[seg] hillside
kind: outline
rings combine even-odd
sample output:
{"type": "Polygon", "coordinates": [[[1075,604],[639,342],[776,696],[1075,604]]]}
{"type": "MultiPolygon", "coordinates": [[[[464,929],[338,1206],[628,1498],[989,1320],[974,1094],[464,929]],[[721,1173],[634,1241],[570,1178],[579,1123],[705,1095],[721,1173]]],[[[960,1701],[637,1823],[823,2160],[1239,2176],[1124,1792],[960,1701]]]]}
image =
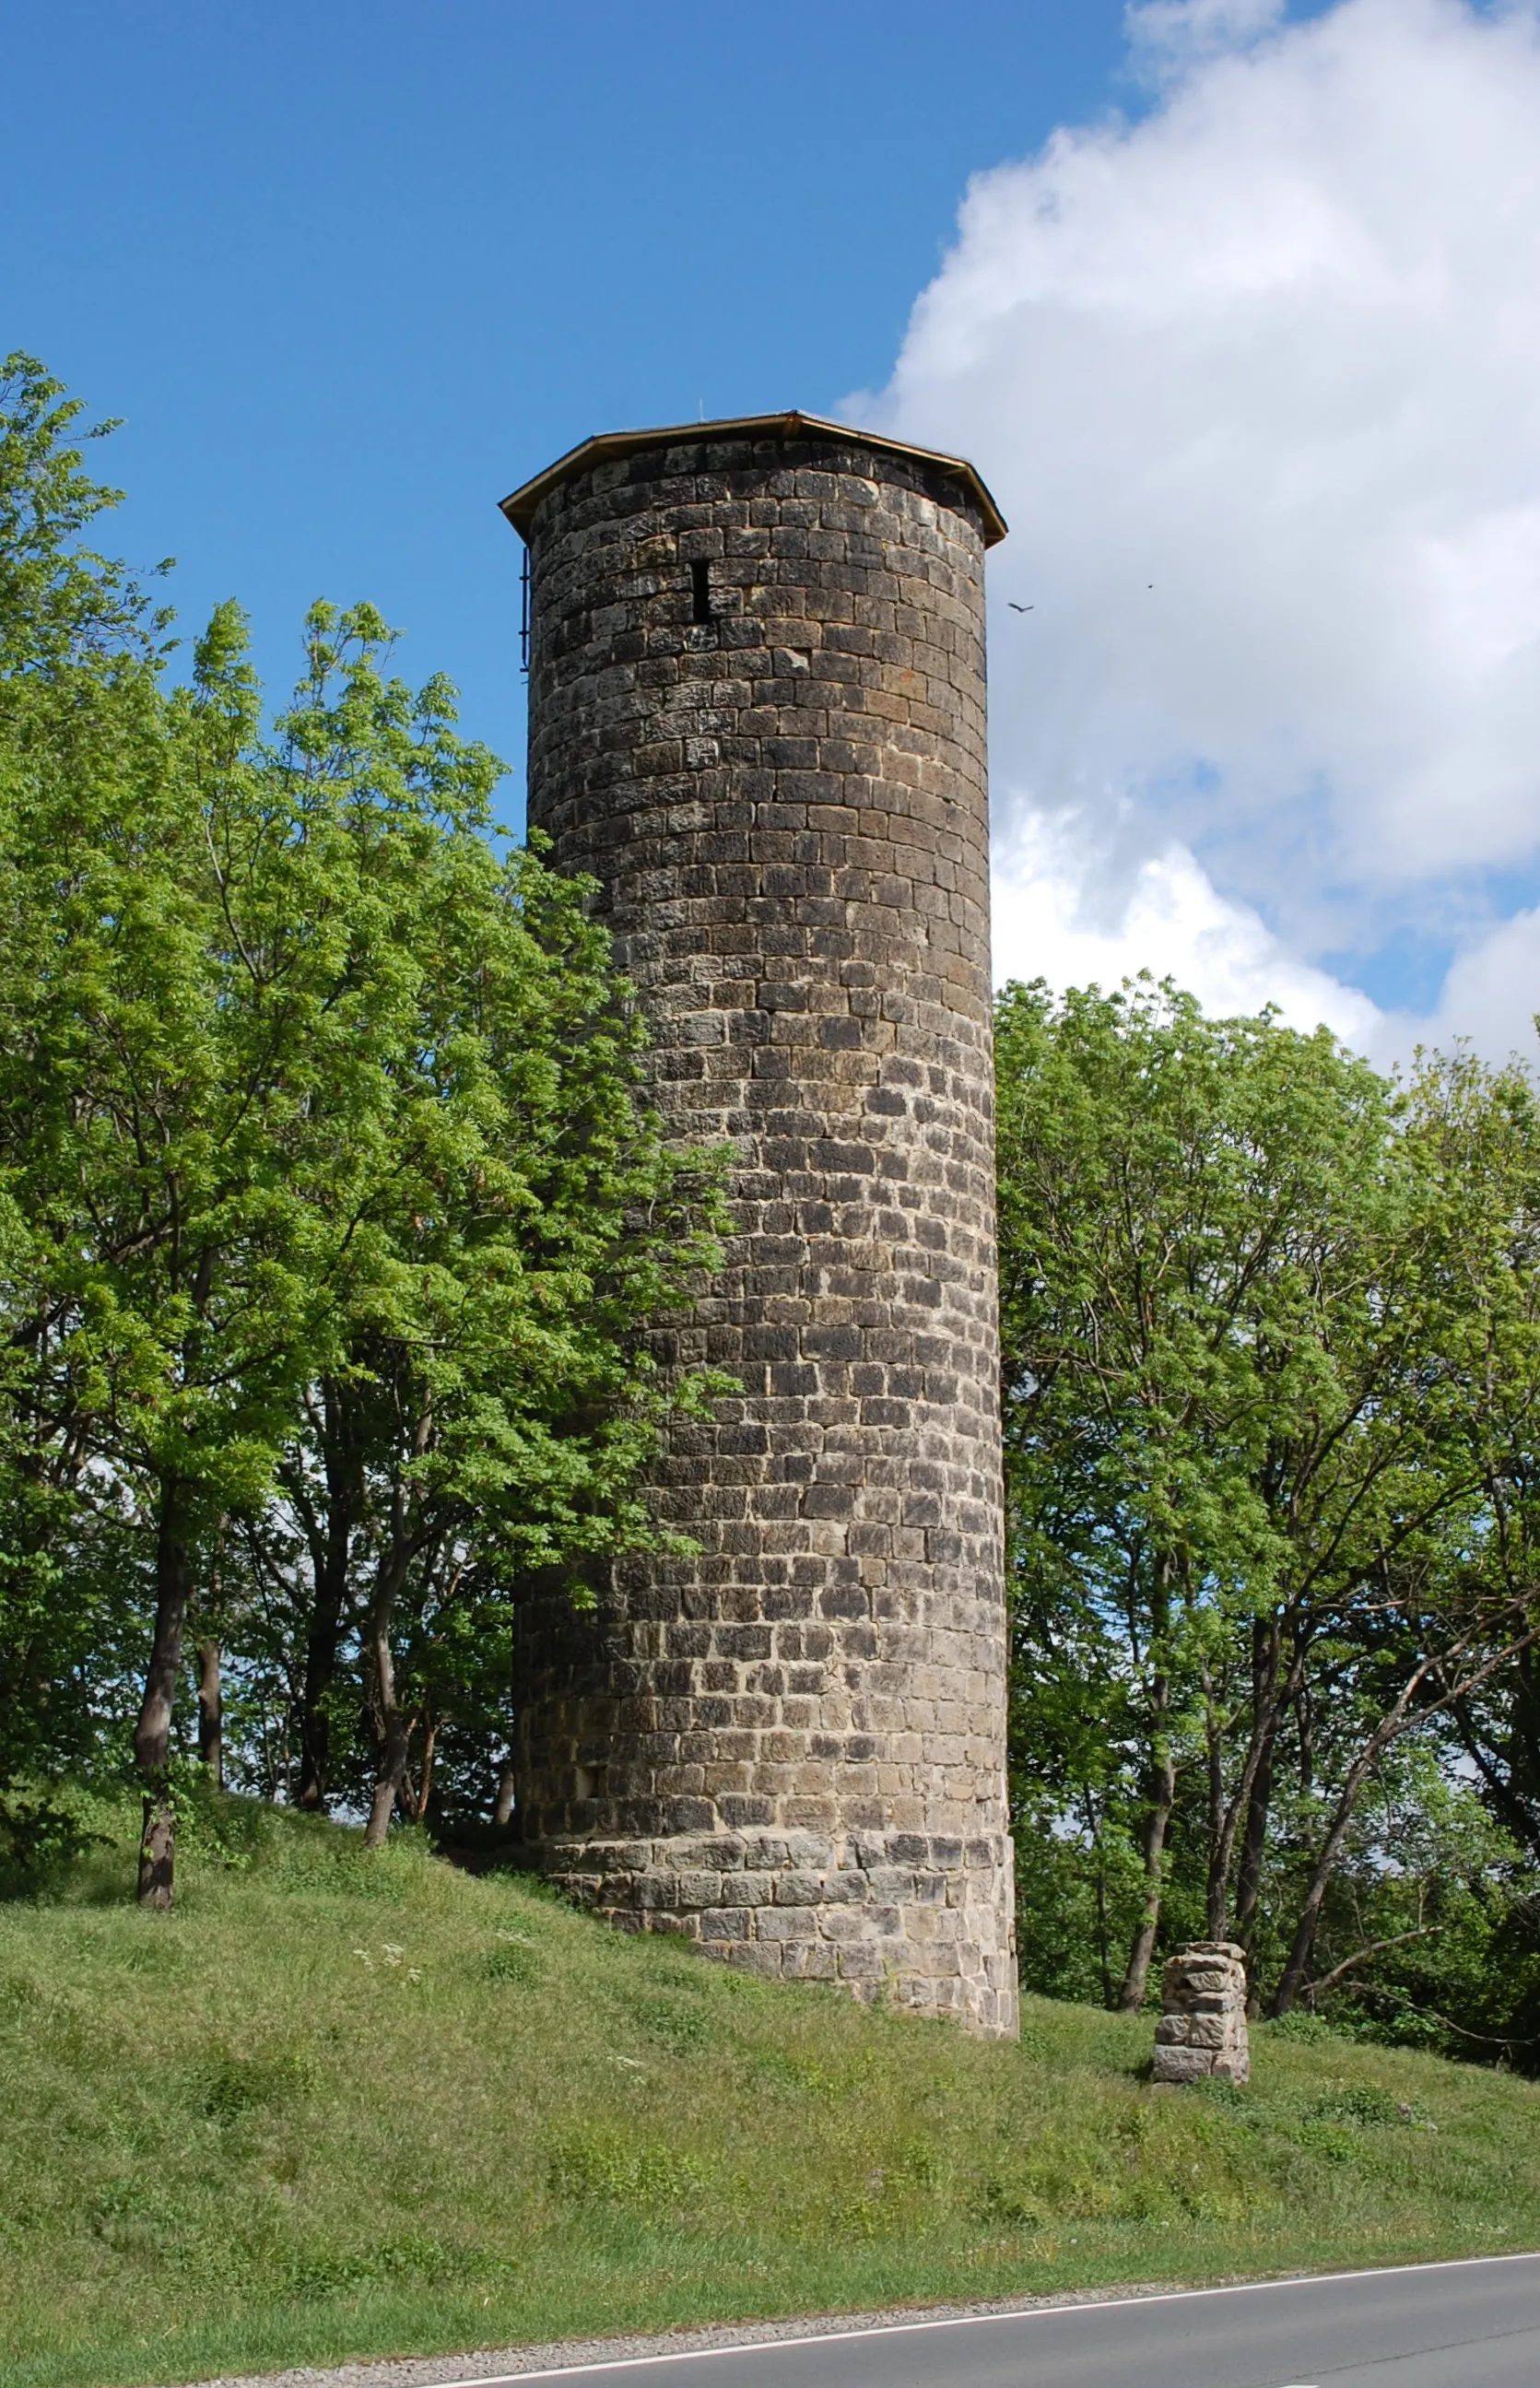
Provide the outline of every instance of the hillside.
{"type": "Polygon", "coordinates": [[[167,1919],[128,1905],[127,1813],[97,1812],[98,1843],[50,1903],[0,1907],[0,2388],[89,2388],[405,2349],[424,2351],[728,2318],[1540,2246],[1540,2087],[1279,2026],[1257,2033],[1253,2090],[1153,2091],[1144,2081],[1152,2025],[1030,2001],[1019,2048],[970,2043],[944,2027],[856,2010],[825,1991],[766,1986],[709,1966],[676,1944],[614,1936],[512,1878],[468,1879],[407,1839],[371,1860],[349,1832],[230,1801],[185,1864],[178,1910],[167,1919]]]}

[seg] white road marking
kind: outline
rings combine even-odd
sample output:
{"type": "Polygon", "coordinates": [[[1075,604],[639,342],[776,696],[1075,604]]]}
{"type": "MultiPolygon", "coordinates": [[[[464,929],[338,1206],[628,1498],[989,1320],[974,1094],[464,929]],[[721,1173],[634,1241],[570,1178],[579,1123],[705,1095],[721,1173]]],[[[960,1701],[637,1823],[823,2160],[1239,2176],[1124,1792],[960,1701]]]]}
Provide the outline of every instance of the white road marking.
{"type": "Polygon", "coordinates": [[[870,2325],[862,2329],[809,2332],[800,2336],[626,2357],[437,2383],[435,2388],[521,2388],[525,2382],[577,2379],[621,2370],[659,2368],[718,2356],[763,2355],[795,2346],[833,2344],[1111,2310],[1122,2306],[1141,2306],[1343,2281],[1352,2281],[1536,2259],[1536,2251],[1518,2251],[1506,2255],[1320,2274],[1308,2274],[1140,2296],[1106,2298],[1080,2304],[1035,2305],[992,2314],[953,2316],[905,2323],[870,2325]]]}

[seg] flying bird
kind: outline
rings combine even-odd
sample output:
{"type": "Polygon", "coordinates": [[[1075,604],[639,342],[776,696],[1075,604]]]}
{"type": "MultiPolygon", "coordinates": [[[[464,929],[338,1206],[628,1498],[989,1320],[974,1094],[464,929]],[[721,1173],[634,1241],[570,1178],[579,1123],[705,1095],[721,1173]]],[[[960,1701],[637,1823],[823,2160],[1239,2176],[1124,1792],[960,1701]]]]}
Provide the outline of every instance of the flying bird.
{"type": "Polygon", "coordinates": [[[1023,613],[1035,610],[1035,606],[1019,604],[1014,601],[1008,601],[1012,610],[1023,613]]]}

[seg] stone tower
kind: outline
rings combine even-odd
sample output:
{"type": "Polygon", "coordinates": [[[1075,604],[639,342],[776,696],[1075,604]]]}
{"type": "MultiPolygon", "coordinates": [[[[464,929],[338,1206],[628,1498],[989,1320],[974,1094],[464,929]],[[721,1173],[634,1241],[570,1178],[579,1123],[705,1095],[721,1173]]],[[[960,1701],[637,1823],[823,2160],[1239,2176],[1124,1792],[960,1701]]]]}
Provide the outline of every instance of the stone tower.
{"type": "Polygon", "coordinates": [[[655,1480],[659,1514],[700,1545],[696,1558],[626,1560],[585,1615],[555,1602],[532,1613],[520,1651],[519,1811],[530,1855],[570,1892],[618,1924],[685,1932],[726,1961],[774,1976],[829,1980],[999,2036],[1016,2029],[1011,1844],[1006,1832],[1006,1663],[994,1238],[983,560],[1005,525],[969,465],[795,413],[592,438],[503,502],[529,559],[529,821],[552,836],[557,867],[601,881],[600,908],[651,1021],[653,1098],[682,1140],[732,1140],[739,1153],[729,1261],[668,1356],[728,1370],[744,1391],[673,1437],[655,1480]]]}

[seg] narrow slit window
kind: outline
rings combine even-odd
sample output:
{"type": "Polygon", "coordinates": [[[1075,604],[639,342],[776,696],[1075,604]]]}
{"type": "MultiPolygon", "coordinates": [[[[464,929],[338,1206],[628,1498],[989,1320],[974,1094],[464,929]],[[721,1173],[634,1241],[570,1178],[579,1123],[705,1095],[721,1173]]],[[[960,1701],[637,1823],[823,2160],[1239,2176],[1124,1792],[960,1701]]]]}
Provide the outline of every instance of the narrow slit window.
{"type": "Polygon", "coordinates": [[[707,561],[701,559],[691,563],[693,609],[693,620],[695,625],[708,623],[713,618],[709,583],[709,568],[707,561]]]}

